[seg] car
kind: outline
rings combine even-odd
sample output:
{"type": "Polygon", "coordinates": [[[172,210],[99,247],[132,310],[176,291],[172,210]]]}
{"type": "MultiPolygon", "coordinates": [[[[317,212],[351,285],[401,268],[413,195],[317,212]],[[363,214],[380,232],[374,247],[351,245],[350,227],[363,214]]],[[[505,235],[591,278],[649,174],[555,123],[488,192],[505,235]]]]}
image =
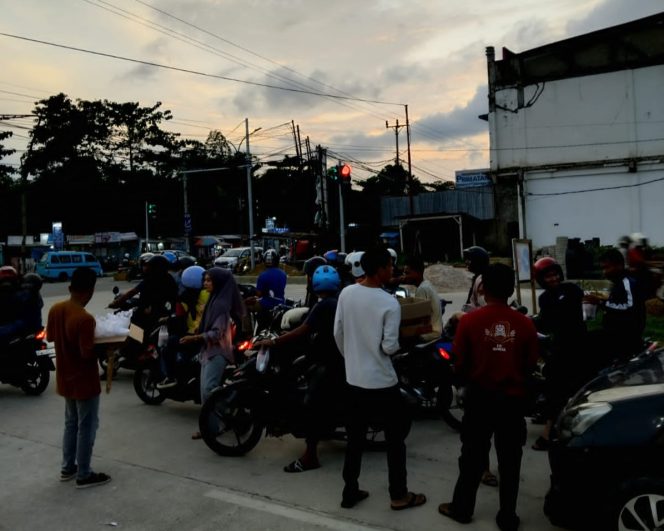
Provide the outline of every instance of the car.
{"type": "Polygon", "coordinates": [[[99,277],[103,276],[103,271],[102,266],[98,259],[89,252],[71,251],[49,251],[44,253],[36,265],[36,273],[46,280],[57,280],[64,281],[69,280],[77,267],[86,267],[92,269],[99,277]]]}
{"type": "Polygon", "coordinates": [[[568,402],[556,421],[548,456],[551,469],[551,486],[545,498],[544,511],[554,525],[575,529],[611,531],[616,530],[653,530],[664,529],[664,348],[650,348],[627,363],[607,369],[580,389],[568,402]]]}
{"type": "MultiPolygon", "coordinates": [[[[214,261],[215,266],[228,269],[235,273],[246,272],[249,268],[251,253],[251,247],[238,247],[226,250],[223,255],[217,257],[214,261]]],[[[254,247],[254,258],[255,262],[261,262],[262,248],[258,247],[254,247]]]]}

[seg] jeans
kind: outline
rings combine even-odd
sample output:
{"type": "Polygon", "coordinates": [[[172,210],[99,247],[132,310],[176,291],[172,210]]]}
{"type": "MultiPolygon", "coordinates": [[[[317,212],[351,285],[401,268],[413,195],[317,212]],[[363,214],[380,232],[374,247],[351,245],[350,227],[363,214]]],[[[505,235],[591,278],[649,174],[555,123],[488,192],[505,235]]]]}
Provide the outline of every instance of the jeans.
{"type": "Polygon", "coordinates": [[[77,479],[84,479],[92,474],[90,463],[98,425],[98,415],[100,396],[98,395],[92,398],[84,400],[65,399],[65,427],[63,441],[63,452],[62,471],[71,471],[78,465],[77,479]]]}
{"type": "Polygon", "coordinates": [[[201,365],[200,389],[201,395],[201,404],[205,403],[205,402],[213,390],[220,385],[224,371],[229,361],[222,355],[217,355],[205,361],[201,365]]]}
{"type": "Polygon", "coordinates": [[[349,385],[349,417],[346,428],[348,439],[343,470],[344,487],[343,498],[350,498],[358,493],[362,456],[366,440],[367,431],[370,424],[378,426],[384,429],[387,448],[387,454],[389,493],[392,500],[401,499],[407,495],[406,445],[405,440],[410,430],[411,422],[397,386],[380,389],[365,389],[349,385]]]}

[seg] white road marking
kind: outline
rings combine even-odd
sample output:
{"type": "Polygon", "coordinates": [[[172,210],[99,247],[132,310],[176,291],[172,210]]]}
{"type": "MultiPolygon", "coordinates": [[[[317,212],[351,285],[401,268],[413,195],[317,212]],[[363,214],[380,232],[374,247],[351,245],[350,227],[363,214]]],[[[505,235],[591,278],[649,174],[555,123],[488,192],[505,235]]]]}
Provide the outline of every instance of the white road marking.
{"type": "Polygon", "coordinates": [[[315,511],[292,507],[276,501],[270,501],[248,494],[241,494],[228,490],[215,489],[207,492],[204,496],[219,500],[223,502],[241,506],[254,510],[263,512],[317,526],[340,531],[387,531],[387,528],[362,525],[346,519],[337,519],[315,511]]]}

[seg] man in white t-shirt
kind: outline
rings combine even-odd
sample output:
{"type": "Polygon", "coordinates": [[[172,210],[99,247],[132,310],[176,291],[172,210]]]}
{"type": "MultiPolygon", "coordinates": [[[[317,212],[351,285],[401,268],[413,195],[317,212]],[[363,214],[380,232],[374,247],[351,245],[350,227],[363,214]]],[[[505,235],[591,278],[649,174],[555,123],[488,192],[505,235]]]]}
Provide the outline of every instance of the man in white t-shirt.
{"type": "Polygon", "coordinates": [[[362,282],[345,287],[339,296],[334,325],[334,336],[337,345],[344,358],[345,371],[349,397],[349,417],[346,428],[348,439],[343,471],[344,487],[341,504],[342,508],[351,508],[368,496],[368,492],[359,489],[359,479],[364,445],[369,424],[375,422],[384,429],[387,447],[390,505],[394,511],[419,506],[426,502],[425,495],[407,491],[406,450],[405,440],[410,430],[411,421],[400,395],[397,376],[390,357],[399,350],[400,307],[396,299],[382,289],[383,284],[392,278],[392,259],[386,248],[377,248],[365,252],[360,261],[366,276],[362,282]]]}
{"type": "Polygon", "coordinates": [[[419,258],[413,257],[409,257],[405,263],[403,279],[405,283],[415,285],[416,289],[413,296],[417,298],[422,298],[430,301],[432,310],[431,321],[432,331],[442,335],[442,310],[440,297],[430,281],[424,279],[424,262],[419,258]]]}

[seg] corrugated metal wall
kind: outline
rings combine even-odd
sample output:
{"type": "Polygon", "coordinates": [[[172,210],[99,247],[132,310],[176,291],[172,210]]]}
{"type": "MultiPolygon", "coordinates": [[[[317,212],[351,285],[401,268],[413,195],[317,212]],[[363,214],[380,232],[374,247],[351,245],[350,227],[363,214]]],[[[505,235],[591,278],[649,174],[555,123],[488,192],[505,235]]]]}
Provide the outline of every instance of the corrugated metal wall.
{"type": "MultiPolygon", "coordinates": [[[[458,190],[453,190],[427,193],[418,195],[413,197],[413,215],[460,214],[466,214],[481,220],[488,220],[493,219],[495,215],[493,186],[487,186],[458,190]]],[[[397,226],[401,217],[410,215],[409,197],[384,197],[381,201],[381,221],[383,227],[397,226]]]]}

